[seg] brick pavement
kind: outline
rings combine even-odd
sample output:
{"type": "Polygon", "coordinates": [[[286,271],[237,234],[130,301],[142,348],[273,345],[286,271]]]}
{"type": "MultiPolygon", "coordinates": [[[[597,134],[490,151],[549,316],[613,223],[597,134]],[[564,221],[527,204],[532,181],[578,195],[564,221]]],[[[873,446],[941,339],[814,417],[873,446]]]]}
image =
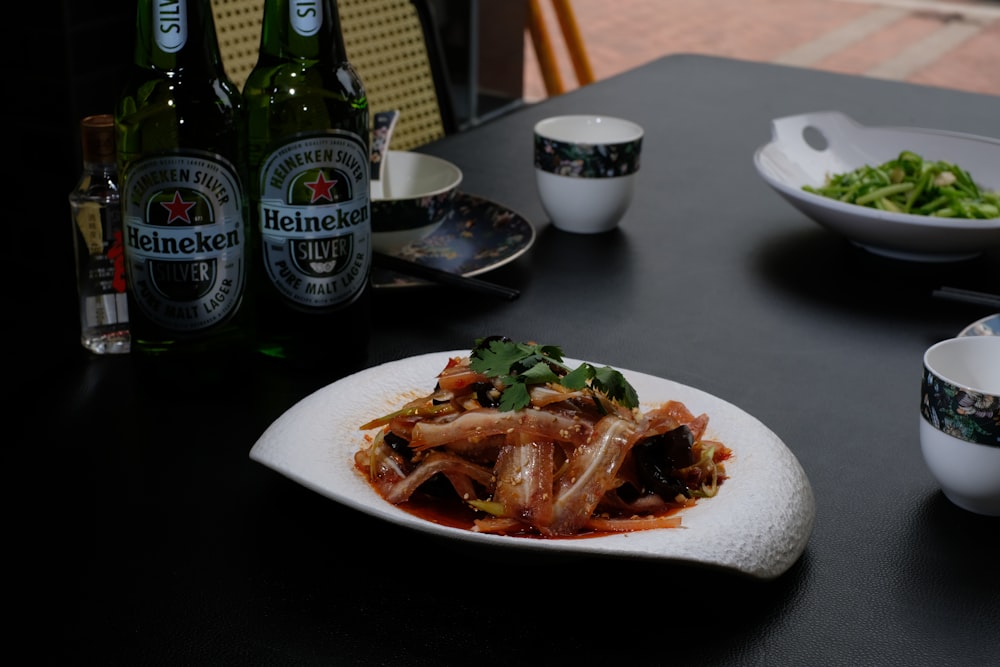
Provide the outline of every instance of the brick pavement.
{"type": "MultiPolygon", "coordinates": [[[[670,53],[699,53],[760,61],[785,63],[831,71],[894,79],[973,92],[1000,95],[1000,3],[995,0],[613,0],[571,0],[596,79],[607,77],[670,53]]],[[[577,86],[549,0],[540,0],[568,90],[577,86]]],[[[530,39],[525,42],[525,100],[532,101],[546,96],[530,39]]]]}

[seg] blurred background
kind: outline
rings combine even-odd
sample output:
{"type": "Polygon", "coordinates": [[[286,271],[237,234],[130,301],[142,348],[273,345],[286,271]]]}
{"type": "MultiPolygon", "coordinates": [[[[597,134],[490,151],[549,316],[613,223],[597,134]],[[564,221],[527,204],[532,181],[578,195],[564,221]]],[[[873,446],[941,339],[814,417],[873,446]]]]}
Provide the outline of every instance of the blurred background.
{"type": "MultiPolygon", "coordinates": [[[[775,63],[896,80],[1000,96],[1000,3],[996,0],[615,0],[571,0],[571,6],[596,79],[607,77],[669,53],[696,53],[775,63]]],[[[546,96],[535,54],[529,42],[525,49],[524,99],[531,101],[546,96]]],[[[566,49],[556,52],[567,85],[575,82],[566,49]]],[[[538,2],[548,25],[557,25],[550,0],[538,2]]]]}

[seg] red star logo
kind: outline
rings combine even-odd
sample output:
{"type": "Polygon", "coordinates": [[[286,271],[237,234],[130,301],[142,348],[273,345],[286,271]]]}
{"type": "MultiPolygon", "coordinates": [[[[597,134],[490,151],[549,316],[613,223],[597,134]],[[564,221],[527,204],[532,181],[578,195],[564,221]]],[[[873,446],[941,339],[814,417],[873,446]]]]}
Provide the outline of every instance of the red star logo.
{"type": "Polygon", "coordinates": [[[175,191],[174,197],[173,201],[169,203],[161,202],[161,205],[169,211],[167,225],[178,220],[187,223],[191,222],[189,215],[188,216],[189,209],[196,205],[194,202],[189,203],[182,200],[179,191],[175,191]]]}
{"type": "Polygon", "coordinates": [[[321,170],[316,180],[312,182],[306,182],[305,186],[312,190],[312,194],[311,203],[316,203],[319,199],[324,198],[331,202],[333,201],[333,197],[331,193],[332,187],[338,183],[336,179],[327,182],[321,170]]]}

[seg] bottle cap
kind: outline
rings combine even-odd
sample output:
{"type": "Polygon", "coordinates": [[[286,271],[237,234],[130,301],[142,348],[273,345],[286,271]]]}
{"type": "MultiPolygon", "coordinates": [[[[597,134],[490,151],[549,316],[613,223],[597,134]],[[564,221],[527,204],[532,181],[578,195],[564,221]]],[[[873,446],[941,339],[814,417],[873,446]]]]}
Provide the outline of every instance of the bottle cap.
{"type": "Polygon", "coordinates": [[[114,120],[111,114],[101,114],[84,117],[80,122],[83,157],[83,161],[91,163],[114,163],[116,159],[114,135],[114,120]]]}

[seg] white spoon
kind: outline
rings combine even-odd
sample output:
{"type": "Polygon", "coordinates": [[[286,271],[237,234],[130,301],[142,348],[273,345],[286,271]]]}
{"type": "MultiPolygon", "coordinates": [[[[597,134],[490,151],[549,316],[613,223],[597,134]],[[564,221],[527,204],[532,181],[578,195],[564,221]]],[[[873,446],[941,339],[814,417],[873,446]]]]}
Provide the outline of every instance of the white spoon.
{"type": "Polygon", "coordinates": [[[388,158],[390,138],[400,114],[399,110],[392,110],[375,113],[374,117],[370,161],[371,159],[370,190],[372,199],[378,199],[389,198],[388,172],[385,166],[388,158]]]}

